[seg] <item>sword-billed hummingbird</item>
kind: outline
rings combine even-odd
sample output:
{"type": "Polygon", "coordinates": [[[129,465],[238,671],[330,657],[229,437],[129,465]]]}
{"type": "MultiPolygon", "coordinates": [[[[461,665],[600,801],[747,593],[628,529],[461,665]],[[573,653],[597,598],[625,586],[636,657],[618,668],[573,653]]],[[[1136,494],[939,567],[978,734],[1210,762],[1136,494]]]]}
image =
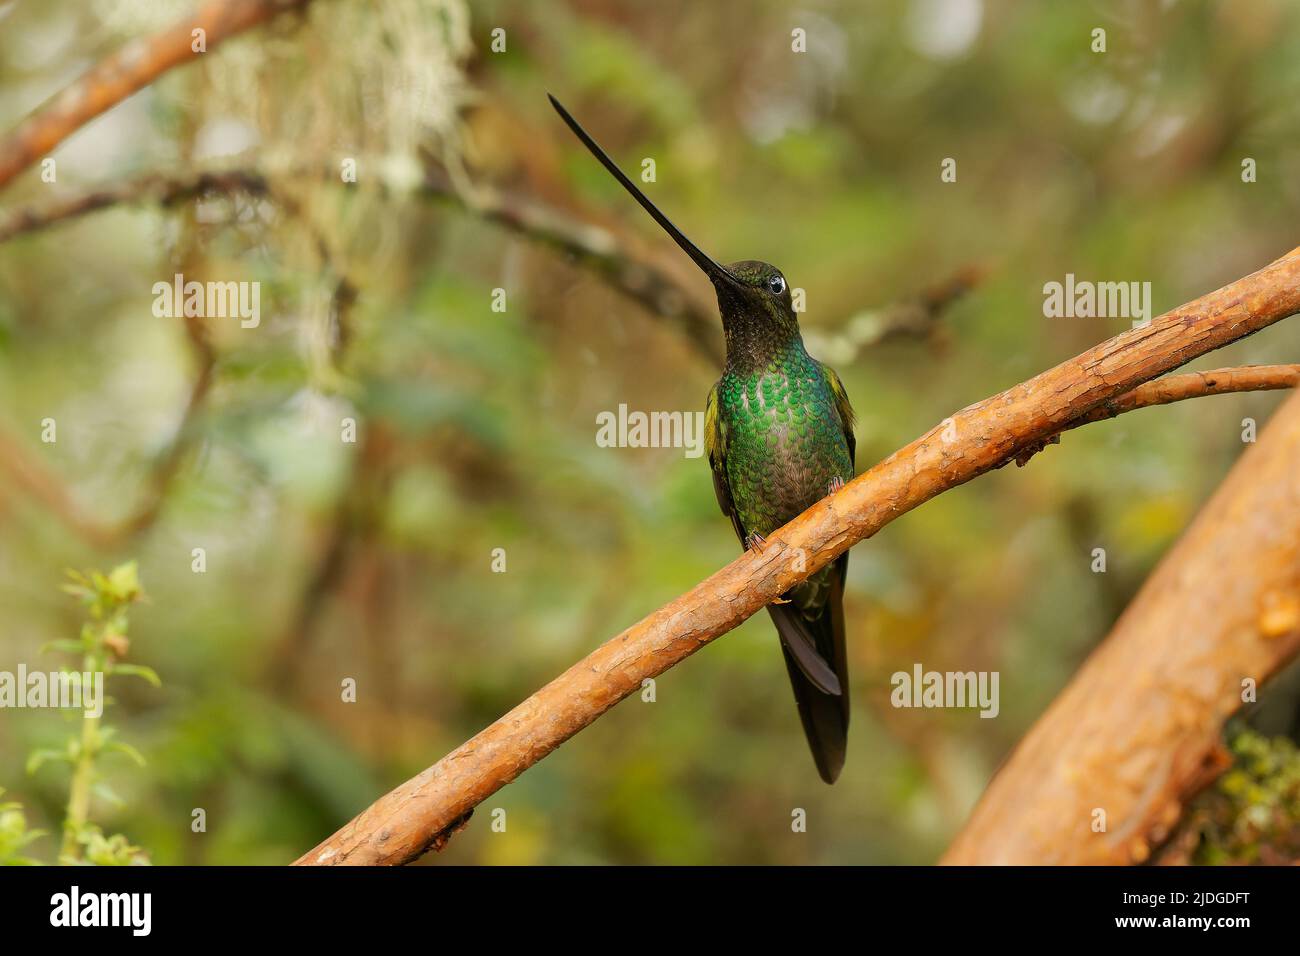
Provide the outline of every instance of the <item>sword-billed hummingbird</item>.
{"type": "MultiPolygon", "coordinates": [[[[551,104],[579,139],[711,280],[716,292],[726,344],[725,368],[707,398],[706,443],[718,501],[745,549],[762,549],[765,537],[853,477],[855,449],[852,408],[838,374],[806,353],[785,276],[769,263],[747,260],[723,266],[701,251],[650,201],[552,95],[551,104]]],[[[844,763],[849,710],[843,605],[847,553],[767,607],[777,628],[805,733],[822,780],[833,784],[844,763]]]]}

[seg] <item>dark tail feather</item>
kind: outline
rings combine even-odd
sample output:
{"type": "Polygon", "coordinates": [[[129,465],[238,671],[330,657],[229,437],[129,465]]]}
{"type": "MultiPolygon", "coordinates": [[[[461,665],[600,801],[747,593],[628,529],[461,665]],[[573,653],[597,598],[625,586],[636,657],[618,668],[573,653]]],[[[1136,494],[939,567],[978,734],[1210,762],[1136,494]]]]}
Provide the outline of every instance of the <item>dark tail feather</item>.
{"type": "Polygon", "coordinates": [[[820,616],[813,620],[806,619],[794,605],[770,605],[769,610],[782,638],[782,647],[804,730],[820,776],[828,785],[836,780],[845,760],[849,714],[847,662],[845,647],[843,606],[843,584],[847,566],[847,554],[838,559],[829,596],[820,616]],[[809,677],[792,651],[786,632],[797,627],[811,642],[822,658],[833,666],[840,690],[838,695],[826,693],[809,677]]]}
{"type": "Polygon", "coordinates": [[[808,621],[800,610],[792,605],[769,605],[768,610],[777,628],[783,649],[808,683],[826,695],[838,696],[842,690],[840,682],[834,668],[832,653],[818,645],[817,623],[808,621]]]}

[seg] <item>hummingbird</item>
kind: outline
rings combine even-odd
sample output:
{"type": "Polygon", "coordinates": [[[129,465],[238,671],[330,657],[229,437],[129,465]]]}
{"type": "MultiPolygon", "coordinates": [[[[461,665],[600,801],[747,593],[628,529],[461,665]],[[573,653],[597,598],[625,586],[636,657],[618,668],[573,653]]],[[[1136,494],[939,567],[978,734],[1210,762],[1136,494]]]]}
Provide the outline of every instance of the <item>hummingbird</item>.
{"type": "MultiPolygon", "coordinates": [[[[855,464],[854,412],[838,373],[809,355],[802,339],[787,280],[774,265],[753,259],[720,265],[683,234],[625,174],[559,102],[548,94],[551,104],[579,140],[707,276],[715,289],[725,340],[725,363],[721,378],[710,390],[706,404],[705,443],[718,502],[745,550],[763,550],[767,536],[853,477],[855,464]]],[[[845,760],[849,707],[843,600],[848,557],[846,553],[767,606],[777,630],[803,728],[821,779],[830,784],[837,779],[845,760]]]]}

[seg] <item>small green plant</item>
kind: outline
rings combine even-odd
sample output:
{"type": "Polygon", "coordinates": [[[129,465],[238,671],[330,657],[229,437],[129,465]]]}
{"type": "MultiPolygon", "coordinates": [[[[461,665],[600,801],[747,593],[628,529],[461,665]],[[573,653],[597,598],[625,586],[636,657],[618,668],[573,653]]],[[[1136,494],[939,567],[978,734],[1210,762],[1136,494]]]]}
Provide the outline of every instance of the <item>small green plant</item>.
{"type": "Polygon", "coordinates": [[[1254,863],[1279,864],[1300,862],[1300,749],[1287,737],[1269,738],[1245,729],[1232,739],[1231,748],[1235,758],[1233,767],[1222,776],[1213,790],[1200,801],[1194,816],[1194,824],[1199,830],[1199,844],[1194,862],[1211,864],[1254,863]]]}
{"type": "MultiPolygon", "coordinates": [[[[39,861],[23,855],[20,851],[28,844],[44,835],[44,831],[28,829],[26,819],[20,804],[14,802],[0,803],[0,865],[37,865],[39,861]]],[[[5,792],[0,787],[0,797],[5,792]]]]}
{"type": "MultiPolygon", "coordinates": [[[[30,775],[47,763],[68,763],[72,772],[58,861],[63,864],[128,865],[148,863],[146,854],[121,835],[107,836],[89,819],[93,795],[117,805],[122,802],[99,777],[98,762],[105,755],[119,752],[143,767],[145,760],[137,749],[117,739],[115,729],[102,723],[102,714],[83,710],[79,735],[71,737],[63,749],[41,749],[31,753],[26,768],[30,775]]],[[[143,597],[135,561],[122,564],[109,573],[68,571],[70,581],[62,589],[80,599],[87,606],[89,619],[82,626],[79,638],[53,641],[46,648],[77,654],[81,656],[81,670],[62,669],[73,680],[84,681],[84,675],[99,676],[106,686],[109,677],[136,677],[160,687],[158,675],[150,668],[122,662],[128,651],[128,608],[143,597]]],[[[35,838],[16,804],[0,805],[0,862],[31,862],[16,857],[17,850],[35,838]],[[10,850],[9,829],[14,833],[10,850]]]]}

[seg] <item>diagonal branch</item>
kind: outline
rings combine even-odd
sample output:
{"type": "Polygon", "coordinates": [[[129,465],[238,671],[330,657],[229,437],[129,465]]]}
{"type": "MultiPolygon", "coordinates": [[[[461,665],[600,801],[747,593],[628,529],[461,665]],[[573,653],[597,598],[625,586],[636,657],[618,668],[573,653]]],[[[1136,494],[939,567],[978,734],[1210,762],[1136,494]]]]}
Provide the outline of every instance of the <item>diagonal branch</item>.
{"type": "Polygon", "coordinates": [[[962,410],[826,498],[770,536],[762,552],[747,552],[683,595],[605,643],[451,754],[383,797],[296,862],[305,865],[408,863],[439,842],[480,803],[652,678],[685,659],[896,518],[932,498],[993,469],[1111,399],[1215,349],[1248,336],[1300,310],[1300,252],[1298,248],[1259,271],[1163,315],[1145,327],[1123,333],[1027,381],[962,410]]]}
{"type": "Polygon", "coordinates": [[[942,861],[951,864],[1124,864],[1145,862],[1172,830],[1187,800],[1224,770],[1223,721],[1242,706],[1246,686],[1254,690],[1300,651],[1300,396],[1293,396],[1276,414],[1150,577],[1110,632],[1005,761],[942,861]]]}
{"type": "Polygon", "coordinates": [[[207,51],[229,38],[269,20],[278,13],[307,6],[310,0],[208,0],[190,15],[148,38],[137,38],[90,70],[40,107],[0,141],[0,188],[89,121],[143,88],[169,70],[199,56],[193,32],[202,28],[207,51]]]}

